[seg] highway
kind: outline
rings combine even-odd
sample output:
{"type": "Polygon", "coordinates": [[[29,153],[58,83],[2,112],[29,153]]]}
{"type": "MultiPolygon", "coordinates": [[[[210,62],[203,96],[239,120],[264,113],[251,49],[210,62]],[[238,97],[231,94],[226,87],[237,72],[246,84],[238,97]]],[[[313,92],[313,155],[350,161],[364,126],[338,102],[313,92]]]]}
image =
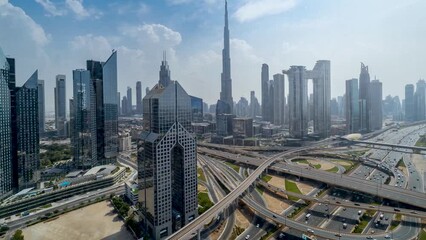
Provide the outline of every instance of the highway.
{"type": "MultiPolygon", "coordinates": [[[[273,163],[274,161],[255,158],[223,152],[203,148],[200,150],[206,154],[237,162],[248,165],[257,166],[265,166],[265,164],[272,164],[268,169],[281,173],[293,175],[326,183],[330,185],[342,187],[352,190],[363,192],[372,195],[396,201],[410,205],[422,208],[426,205],[426,196],[425,194],[409,190],[386,185],[373,183],[367,180],[341,174],[337,174],[329,172],[299,166],[285,163],[286,162],[279,162],[273,163]]],[[[283,153],[284,154],[275,158],[276,160],[285,156],[289,156],[297,152],[294,150],[283,153]]]]}
{"type": "Polygon", "coordinates": [[[204,224],[207,224],[211,219],[219,214],[227,207],[239,198],[242,193],[249,187],[254,183],[258,176],[259,176],[268,168],[270,164],[283,157],[288,156],[298,151],[305,150],[309,149],[306,147],[302,147],[282,153],[276,155],[264,161],[258,167],[258,168],[237,187],[221,200],[207,211],[193,221],[189,223],[178,231],[171,235],[168,239],[188,239],[194,236],[200,228],[202,228],[204,224]]]}

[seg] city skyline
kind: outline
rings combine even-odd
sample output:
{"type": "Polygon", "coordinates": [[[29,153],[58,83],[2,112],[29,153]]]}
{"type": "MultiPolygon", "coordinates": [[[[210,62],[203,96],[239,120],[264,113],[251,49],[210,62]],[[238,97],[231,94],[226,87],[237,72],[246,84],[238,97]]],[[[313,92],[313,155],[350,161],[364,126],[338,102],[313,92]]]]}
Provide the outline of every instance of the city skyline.
{"type": "MultiPolygon", "coordinates": [[[[119,81],[118,91],[123,94],[127,86],[135,86],[136,81],[142,81],[142,85],[149,86],[157,81],[156,66],[163,50],[168,51],[168,61],[175,66],[174,78],[184,83],[190,92],[198,92],[208,104],[215,103],[220,87],[221,54],[223,17],[223,1],[197,1],[171,1],[137,4],[125,1],[121,5],[114,1],[104,6],[97,1],[81,2],[82,12],[76,12],[64,2],[51,3],[54,8],[46,8],[35,2],[1,1],[2,13],[15,13],[11,18],[0,17],[1,29],[10,33],[0,37],[0,43],[6,55],[18,59],[22,68],[17,71],[17,82],[21,85],[33,69],[39,69],[40,78],[46,81],[46,93],[52,93],[56,74],[64,74],[70,79],[72,69],[85,67],[80,63],[87,59],[105,59],[114,48],[122,56],[118,67],[119,81]],[[92,30],[105,22],[110,23],[111,31],[92,30]],[[59,34],[58,26],[65,24],[73,30],[59,34]],[[24,59],[25,51],[34,54],[36,61],[24,59]],[[23,28],[13,30],[7,26],[10,21],[23,28]],[[82,23],[87,24],[87,28],[73,27],[82,23]],[[206,84],[215,91],[207,91],[203,88],[206,84]],[[22,35],[21,42],[11,41],[22,35]],[[123,19],[116,23],[110,22],[119,17],[123,19]],[[171,17],[159,13],[173,12],[171,17]],[[32,49],[19,48],[24,44],[32,49]],[[93,14],[94,18],[89,18],[87,14],[93,14]]],[[[403,97],[405,84],[414,83],[426,74],[421,67],[421,56],[425,55],[426,49],[416,47],[416,39],[422,39],[422,33],[407,25],[414,21],[421,25],[425,17],[419,13],[425,3],[416,0],[402,3],[377,1],[366,6],[361,3],[349,2],[345,4],[328,1],[309,3],[302,1],[267,1],[265,9],[270,2],[280,3],[275,11],[250,12],[256,1],[234,1],[228,3],[232,33],[230,43],[232,60],[233,99],[248,98],[251,90],[260,93],[259,68],[263,62],[270,66],[271,76],[297,63],[312,69],[311,63],[318,59],[329,59],[334,66],[331,73],[332,97],[344,94],[345,80],[359,76],[359,62],[363,62],[370,67],[371,78],[377,76],[383,83],[383,97],[389,94],[403,97]],[[365,13],[362,19],[343,15],[357,9],[365,13]],[[323,37],[309,38],[319,32],[327,33],[323,37]],[[413,52],[405,63],[398,61],[413,52]],[[404,73],[396,68],[396,64],[405,69],[404,73]],[[326,43],[330,38],[333,44],[326,43]]],[[[46,112],[52,112],[53,104],[47,100],[46,112]]],[[[67,96],[71,96],[71,83],[67,81],[67,96]]]]}

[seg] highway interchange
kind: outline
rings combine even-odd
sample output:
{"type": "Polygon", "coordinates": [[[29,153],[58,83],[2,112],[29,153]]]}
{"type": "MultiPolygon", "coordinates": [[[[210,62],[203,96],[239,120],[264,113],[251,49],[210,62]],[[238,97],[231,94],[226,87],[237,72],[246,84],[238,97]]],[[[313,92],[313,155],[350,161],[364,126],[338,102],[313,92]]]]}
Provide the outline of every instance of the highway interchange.
{"type": "MultiPolygon", "coordinates": [[[[332,190],[319,200],[312,196],[306,200],[313,202],[319,202],[310,206],[311,217],[307,221],[302,213],[294,222],[283,216],[272,213],[257,200],[245,195],[242,199],[248,206],[255,210],[256,214],[266,219],[270,219],[274,222],[290,227],[285,229],[286,239],[299,239],[302,233],[307,234],[308,229],[314,231],[314,235],[328,239],[365,239],[371,235],[376,239],[413,239],[419,234],[418,221],[420,216],[424,218],[425,213],[420,210],[415,211],[398,207],[366,203],[362,203],[364,194],[355,195],[350,192],[332,190]],[[363,231],[363,235],[357,234],[350,234],[359,218],[365,211],[359,215],[358,211],[369,207],[375,214],[370,222],[363,231]],[[389,225],[396,213],[403,213],[410,216],[402,217],[403,223],[393,231],[389,231],[389,225]],[[352,201],[362,202],[351,207],[352,201]],[[378,225],[376,223],[382,213],[382,220],[378,225]],[[346,223],[344,229],[342,223],[346,223]]],[[[301,148],[281,153],[266,160],[254,154],[239,154],[200,147],[201,153],[209,155],[213,157],[238,163],[243,167],[252,167],[261,166],[265,167],[265,163],[272,163],[270,168],[277,173],[296,175],[328,183],[329,185],[340,186],[348,190],[358,190],[372,195],[376,195],[419,207],[426,206],[426,198],[423,192],[424,187],[422,178],[415,168],[410,158],[410,154],[398,151],[372,149],[365,154],[370,160],[377,161],[376,166],[370,164],[362,165],[352,171],[349,175],[326,173],[322,171],[313,169],[307,169],[282,161],[283,157],[287,157],[307,149],[319,148],[316,146],[308,148],[301,148]],[[395,168],[401,158],[407,167],[408,176],[405,176],[403,171],[395,168]],[[353,187],[349,186],[354,184],[359,186],[353,187]]],[[[410,146],[414,146],[420,136],[425,133],[424,125],[404,128],[397,132],[387,131],[380,135],[380,140],[390,144],[410,146]]],[[[232,179],[233,189],[232,194],[248,180],[229,168],[216,162],[215,166],[209,167],[228,175],[223,179],[232,179]]],[[[257,225],[258,220],[252,222],[251,228],[258,231],[245,232],[237,239],[242,239],[250,235],[249,239],[257,239],[262,230],[262,226],[257,225]]],[[[190,230],[182,235],[174,235],[169,239],[174,239],[178,236],[185,239],[193,237],[197,233],[190,230]]],[[[259,168],[255,169],[250,176],[259,176],[259,168]]],[[[379,137],[376,136],[368,141],[378,141],[379,137]]],[[[263,183],[265,188],[272,188],[263,183]]],[[[250,191],[250,196],[256,191],[250,191]]],[[[192,229],[197,229],[196,223],[192,229]]],[[[238,198],[234,196],[233,201],[238,198]]]]}

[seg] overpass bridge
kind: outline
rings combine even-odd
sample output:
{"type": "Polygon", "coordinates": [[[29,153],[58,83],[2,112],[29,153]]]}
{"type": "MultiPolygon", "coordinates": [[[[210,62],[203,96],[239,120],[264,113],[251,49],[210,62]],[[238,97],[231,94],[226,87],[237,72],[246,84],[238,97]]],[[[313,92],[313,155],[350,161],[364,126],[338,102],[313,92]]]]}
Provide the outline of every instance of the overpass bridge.
{"type": "MultiPolygon", "coordinates": [[[[328,184],[359,192],[361,192],[387,199],[403,203],[412,206],[418,207],[423,209],[426,205],[426,194],[405,189],[395,187],[357,178],[355,177],[315,169],[281,162],[274,163],[267,160],[236,155],[231,153],[221,152],[208,149],[199,149],[199,151],[211,156],[215,156],[229,161],[230,160],[237,163],[255,167],[264,165],[267,161],[270,166],[266,167],[265,170],[274,171],[279,174],[290,174],[328,184]]],[[[281,158],[291,156],[298,151],[288,151],[287,154],[275,157],[275,161],[281,158]]]]}
{"type": "Polygon", "coordinates": [[[392,149],[392,150],[399,149],[405,149],[412,150],[413,152],[417,151],[426,153],[426,148],[424,147],[411,146],[392,144],[380,142],[363,141],[357,140],[352,140],[344,139],[356,145],[371,145],[374,149],[374,146],[388,147],[392,149]]]}

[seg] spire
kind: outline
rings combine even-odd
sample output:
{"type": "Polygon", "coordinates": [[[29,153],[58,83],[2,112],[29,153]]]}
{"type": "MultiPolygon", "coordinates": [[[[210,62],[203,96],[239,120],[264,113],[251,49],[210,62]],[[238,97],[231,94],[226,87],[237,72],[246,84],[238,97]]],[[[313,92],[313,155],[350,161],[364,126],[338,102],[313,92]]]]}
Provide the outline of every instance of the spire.
{"type": "Polygon", "coordinates": [[[227,0],[225,0],[225,28],[228,29],[228,15],[227,4],[227,0]]]}

